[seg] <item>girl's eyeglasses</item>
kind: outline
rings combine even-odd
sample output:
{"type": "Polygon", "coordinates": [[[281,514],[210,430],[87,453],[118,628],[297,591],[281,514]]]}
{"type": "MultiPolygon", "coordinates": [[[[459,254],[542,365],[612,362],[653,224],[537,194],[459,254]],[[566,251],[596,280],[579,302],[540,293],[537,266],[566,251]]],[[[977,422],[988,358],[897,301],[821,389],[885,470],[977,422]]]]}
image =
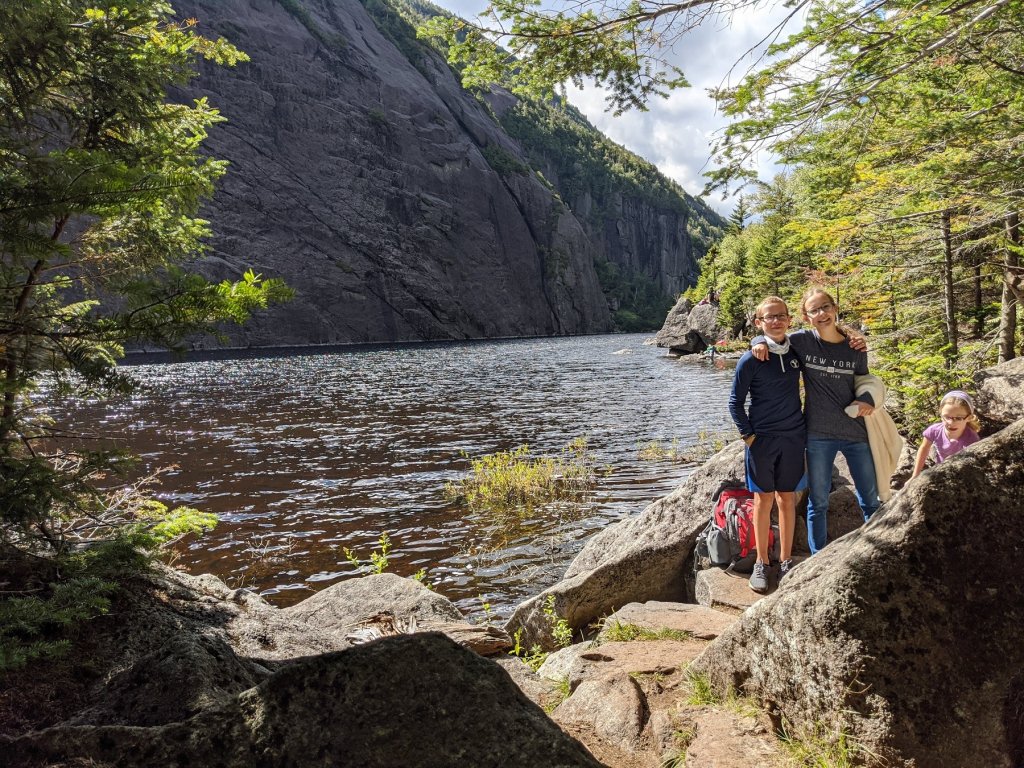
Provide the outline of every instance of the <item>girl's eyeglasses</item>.
{"type": "Polygon", "coordinates": [[[805,310],[807,315],[811,317],[815,317],[824,312],[832,310],[835,306],[831,303],[827,303],[815,308],[808,308],[805,310]]]}
{"type": "Polygon", "coordinates": [[[940,420],[947,422],[958,423],[966,421],[968,417],[966,416],[950,416],[942,415],[940,420]]]}

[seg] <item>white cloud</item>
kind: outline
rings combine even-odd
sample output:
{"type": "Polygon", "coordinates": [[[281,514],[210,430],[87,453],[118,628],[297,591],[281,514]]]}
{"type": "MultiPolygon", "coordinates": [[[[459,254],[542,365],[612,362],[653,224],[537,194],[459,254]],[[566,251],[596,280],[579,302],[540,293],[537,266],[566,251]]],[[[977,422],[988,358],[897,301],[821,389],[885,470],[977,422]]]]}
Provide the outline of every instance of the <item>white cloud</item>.
{"type": "MultiPolygon", "coordinates": [[[[706,182],[702,175],[710,166],[711,147],[717,133],[727,123],[706,90],[737,82],[763,52],[762,42],[792,12],[777,1],[743,8],[729,14],[715,14],[705,19],[701,26],[679,38],[669,53],[670,60],[683,71],[692,87],[674,92],[668,98],[651,101],[648,112],[630,112],[616,117],[606,110],[604,93],[597,87],[569,91],[569,100],[584,113],[593,124],[613,140],[656,165],[664,174],[674,179],[690,194],[698,195],[706,182]]],[[[485,0],[440,0],[440,4],[463,17],[472,19],[487,6],[485,0]]],[[[769,156],[761,155],[758,166],[761,178],[768,179],[778,171],[769,156]]],[[[721,213],[728,213],[734,205],[734,199],[721,200],[721,194],[715,194],[706,201],[721,213]]],[[[795,22],[786,28],[787,34],[796,30],[795,22]]]]}

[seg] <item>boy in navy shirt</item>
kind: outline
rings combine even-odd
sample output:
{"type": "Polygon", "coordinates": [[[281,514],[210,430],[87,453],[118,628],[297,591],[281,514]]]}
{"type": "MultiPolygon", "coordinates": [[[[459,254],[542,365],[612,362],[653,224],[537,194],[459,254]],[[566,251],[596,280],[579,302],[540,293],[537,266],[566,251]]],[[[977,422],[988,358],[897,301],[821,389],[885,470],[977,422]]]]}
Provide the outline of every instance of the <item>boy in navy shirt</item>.
{"type": "Polygon", "coordinates": [[[768,343],[770,353],[767,360],[761,362],[748,350],[738,362],[729,402],[730,413],[746,445],[746,472],[748,489],[755,494],[754,513],[757,560],[749,583],[752,590],[759,593],[767,592],[768,542],[773,501],[778,501],[780,540],[780,578],[790,571],[795,521],[795,492],[806,488],[805,465],[806,430],[801,404],[799,387],[801,368],[799,356],[791,349],[786,334],[792,320],[786,304],[780,297],[768,296],[755,309],[754,325],[762,331],[768,343]],[[750,399],[749,411],[745,408],[748,395],[750,399]]]}

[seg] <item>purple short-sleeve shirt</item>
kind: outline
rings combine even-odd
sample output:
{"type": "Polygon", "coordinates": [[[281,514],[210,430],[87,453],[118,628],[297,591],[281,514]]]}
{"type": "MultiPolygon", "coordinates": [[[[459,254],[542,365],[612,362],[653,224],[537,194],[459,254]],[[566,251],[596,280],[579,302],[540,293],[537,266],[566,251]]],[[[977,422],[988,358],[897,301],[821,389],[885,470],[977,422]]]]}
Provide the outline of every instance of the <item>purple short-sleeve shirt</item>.
{"type": "Polygon", "coordinates": [[[963,433],[959,439],[951,439],[947,434],[941,421],[928,427],[923,432],[923,437],[933,443],[937,454],[937,462],[940,463],[967,447],[975,443],[980,439],[977,433],[969,427],[965,429],[963,433]]]}

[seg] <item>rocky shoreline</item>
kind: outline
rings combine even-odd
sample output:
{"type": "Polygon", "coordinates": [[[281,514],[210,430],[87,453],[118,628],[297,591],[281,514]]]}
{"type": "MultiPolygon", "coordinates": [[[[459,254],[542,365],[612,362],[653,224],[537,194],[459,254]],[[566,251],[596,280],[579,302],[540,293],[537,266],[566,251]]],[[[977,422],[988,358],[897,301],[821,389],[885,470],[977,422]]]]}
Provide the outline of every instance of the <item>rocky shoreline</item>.
{"type": "MultiPolygon", "coordinates": [[[[0,751],[11,766],[220,766],[353,765],[380,766],[660,766],[760,766],[798,764],[776,735],[781,730],[823,743],[842,733],[854,764],[902,766],[1019,766],[1024,758],[1024,658],[1018,628],[1024,615],[1020,544],[1006,530],[1024,516],[1024,360],[982,372],[977,399],[990,433],[986,440],[911,482],[863,526],[848,479],[836,472],[828,548],[798,567],[784,585],[756,602],[744,583],[717,570],[693,571],[693,543],[706,521],[711,496],[722,482],[740,479],[742,447],[733,443],[693,474],[679,489],[591,539],[559,583],[520,605],[505,628],[470,625],[449,601],[414,581],[383,573],[337,584],[290,608],[278,609],[245,590],[230,590],[216,578],[162,569],[138,579],[76,640],[69,662],[48,678],[42,665],[20,673],[0,698],[0,751]],[[517,644],[552,651],[537,671],[507,651],[517,644]],[[575,643],[557,649],[569,630],[575,643]]],[[[5,573],[18,571],[15,553],[3,553],[5,573]]]]}

